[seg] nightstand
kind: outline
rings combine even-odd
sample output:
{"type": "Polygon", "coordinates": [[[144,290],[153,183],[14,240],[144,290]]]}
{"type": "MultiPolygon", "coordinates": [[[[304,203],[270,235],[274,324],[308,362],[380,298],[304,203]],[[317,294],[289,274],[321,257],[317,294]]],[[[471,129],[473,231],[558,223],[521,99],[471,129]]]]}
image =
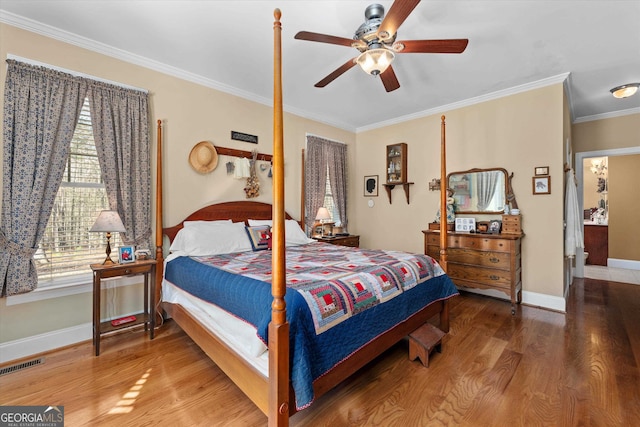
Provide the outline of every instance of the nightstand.
{"type": "Polygon", "coordinates": [[[334,236],[314,237],[314,239],[320,242],[328,243],[336,245],[352,247],[359,247],[359,235],[349,235],[345,236],[334,236]]]}
{"type": "Polygon", "coordinates": [[[100,352],[100,341],[101,335],[133,327],[144,323],[145,331],[149,328],[150,335],[150,339],[154,339],[155,315],[155,307],[151,299],[155,293],[155,274],[156,260],[151,259],[149,260],[142,260],[131,263],[106,265],[100,264],[91,264],[90,266],[93,272],[93,341],[96,357],[100,352]],[[135,313],[136,320],[116,326],[113,326],[110,321],[101,322],[101,279],[129,276],[144,275],[144,311],[140,313],[135,313]]]}

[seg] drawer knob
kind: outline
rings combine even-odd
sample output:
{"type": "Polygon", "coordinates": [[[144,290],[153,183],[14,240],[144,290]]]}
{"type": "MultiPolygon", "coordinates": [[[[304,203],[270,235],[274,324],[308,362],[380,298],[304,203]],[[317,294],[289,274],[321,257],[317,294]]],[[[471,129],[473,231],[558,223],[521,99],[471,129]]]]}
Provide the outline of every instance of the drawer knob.
{"type": "Polygon", "coordinates": [[[126,269],[125,272],[125,274],[130,274],[131,272],[131,270],[130,269],[126,269]]]}
{"type": "Polygon", "coordinates": [[[498,263],[501,261],[497,258],[493,257],[489,259],[490,261],[490,262],[494,263],[498,263]]]}
{"type": "Polygon", "coordinates": [[[499,280],[499,276],[495,275],[491,275],[489,276],[491,280],[499,280]]]}

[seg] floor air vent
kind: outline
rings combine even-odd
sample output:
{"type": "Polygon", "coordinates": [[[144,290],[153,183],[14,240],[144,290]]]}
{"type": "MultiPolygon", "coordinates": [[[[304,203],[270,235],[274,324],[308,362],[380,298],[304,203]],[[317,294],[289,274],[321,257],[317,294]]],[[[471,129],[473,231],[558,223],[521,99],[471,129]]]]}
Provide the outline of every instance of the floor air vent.
{"type": "Polygon", "coordinates": [[[0,376],[13,373],[30,367],[39,365],[44,363],[45,357],[39,358],[20,363],[2,368],[0,368],[0,376]]]}

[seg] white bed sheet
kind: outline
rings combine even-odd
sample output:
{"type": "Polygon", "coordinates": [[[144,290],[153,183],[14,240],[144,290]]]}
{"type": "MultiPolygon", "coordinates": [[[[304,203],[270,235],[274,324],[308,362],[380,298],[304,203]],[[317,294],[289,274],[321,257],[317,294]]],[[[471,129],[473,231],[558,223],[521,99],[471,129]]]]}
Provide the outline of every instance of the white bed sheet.
{"type": "Polygon", "coordinates": [[[179,304],[183,307],[212,333],[219,338],[245,360],[266,377],[268,377],[268,349],[258,337],[256,328],[213,304],[209,303],[186,292],[164,279],[163,278],[162,291],[162,301],[179,304]]]}

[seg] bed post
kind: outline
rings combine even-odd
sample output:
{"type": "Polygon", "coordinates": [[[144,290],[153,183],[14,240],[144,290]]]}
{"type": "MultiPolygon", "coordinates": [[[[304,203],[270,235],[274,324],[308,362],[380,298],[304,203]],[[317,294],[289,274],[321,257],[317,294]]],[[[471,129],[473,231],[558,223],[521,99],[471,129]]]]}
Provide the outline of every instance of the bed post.
{"type": "Polygon", "coordinates": [[[283,121],[281,61],[281,25],[280,21],[281,13],[280,9],[274,9],[274,98],[273,121],[273,201],[272,294],[274,298],[272,304],[272,316],[269,325],[269,336],[268,340],[269,354],[269,385],[268,408],[268,425],[273,427],[278,426],[288,426],[289,412],[289,325],[286,319],[286,307],[284,296],[286,291],[285,250],[285,238],[284,229],[285,221],[284,198],[284,161],[283,138],[283,121]]]}
{"type": "Polygon", "coordinates": [[[441,168],[440,189],[441,193],[440,208],[440,253],[439,262],[444,271],[447,272],[447,228],[448,224],[447,217],[447,195],[448,186],[446,168],[446,131],[445,116],[441,115],[441,168]]]}
{"type": "MultiPolygon", "coordinates": [[[[153,300],[154,307],[158,307],[160,299],[161,289],[163,274],[163,206],[162,193],[163,193],[162,184],[162,121],[157,119],[157,150],[156,183],[156,216],[155,220],[156,224],[155,233],[155,237],[156,247],[155,251],[156,265],[155,277],[156,281],[155,286],[155,294],[153,300]]],[[[157,315],[162,315],[161,310],[156,310],[157,315]]]]}
{"type": "Polygon", "coordinates": [[[305,164],[305,151],[304,147],[301,151],[301,200],[300,219],[299,223],[302,229],[306,232],[307,230],[306,226],[305,209],[305,196],[306,184],[305,179],[306,175],[305,164]]]}

